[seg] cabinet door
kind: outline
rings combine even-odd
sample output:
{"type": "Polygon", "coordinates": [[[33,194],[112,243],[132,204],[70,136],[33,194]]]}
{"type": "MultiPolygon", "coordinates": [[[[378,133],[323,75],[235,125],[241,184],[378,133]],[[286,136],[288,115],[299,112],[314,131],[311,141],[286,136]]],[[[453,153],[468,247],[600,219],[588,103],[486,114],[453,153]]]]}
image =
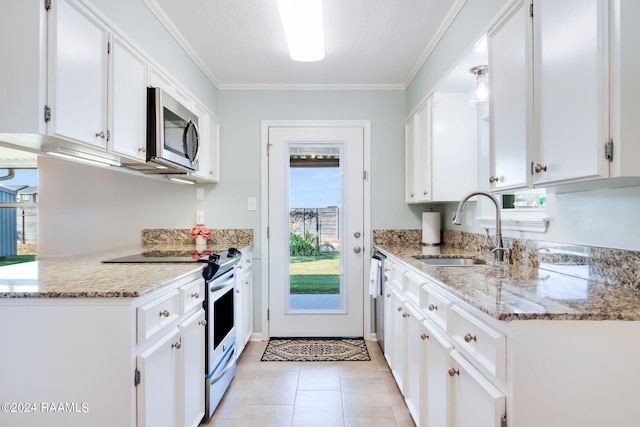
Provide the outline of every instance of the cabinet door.
{"type": "Polygon", "coordinates": [[[422,363],[422,380],[423,386],[421,400],[421,425],[431,427],[448,427],[450,400],[450,377],[448,371],[450,354],[453,348],[451,343],[442,335],[436,329],[432,324],[424,321],[422,334],[428,336],[423,342],[421,355],[422,363]]]}
{"type": "Polygon", "coordinates": [[[182,421],[179,425],[186,427],[197,427],[204,416],[205,408],[205,333],[206,329],[205,314],[204,309],[200,309],[179,325],[182,342],[182,348],[180,348],[182,373],[181,380],[182,412],[182,421]]]}
{"type": "Polygon", "coordinates": [[[106,150],[107,136],[107,90],[108,62],[107,45],[109,33],[103,25],[67,0],[59,0],[52,4],[49,37],[49,92],[50,106],[52,113],[49,131],[50,135],[57,136],[106,150]]]}
{"type": "MultiPolygon", "coordinates": [[[[395,315],[394,312],[395,308],[391,283],[388,277],[384,289],[384,319],[383,317],[384,325],[383,324],[384,332],[384,352],[385,358],[389,366],[392,366],[394,357],[394,349],[395,351],[394,342],[395,341],[394,326],[395,315]]],[[[387,259],[385,262],[385,268],[389,268],[390,263],[387,259]]]]}
{"type": "Polygon", "coordinates": [[[416,123],[415,114],[408,119],[405,125],[405,200],[407,203],[411,203],[415,201],[416,194],[415,185],[415,166],[414,162],[415,154],[415,146],[414,142],[415,136],[415,121],[416,123]]]}
{"type": "Polygon", "coordinates": [[[394,350],[391,368],[392,373],[400,390],[404,390],[404,375],[406,363],[406,328],[405,326],[406,318],[402,316],[406,313],[405,306],[405,299],[401,292],[394,290],[392,299],[393,303],[393,311],[392,316],[394,316],[393,325],[393,342],[394,350]]]}
{"type": "Polygon", "coordinates": [[[488,35],[490,86],[490,184],[492,190],[498,190],[524,188],[530,186],[531,176],[529,169],[531,158],[530,115],[531,95],[530,89],[531,69],[530,53],[527,47],[527,29],[531,24],[523,1],[519,1],[515,9],[488,35]]]}
{"type": "Polygon", "coordinates": [[[604,144],[608,138],[608,0],[534,0],[534,71],[536,92],[534,102],[534,132],[535,148],[533,163],[541,166],[533,177],[534,184],[538,184],[608,176],[608,165],[604,156],[604,144]]]}
{"type": "Polygon", "coordinates": [[[500,427],[502,419],[505,415],[505,396],[473,367],[461,354],[454,350],[450,355],[451,401],[451,427],[500,427]]]}
{"type": "Polygon", "coordinates": [[[246,345],[250,338],[252,333],[252,300],[253,296],[252,289],[252,273],[250,272],[242,278],[241,284],[242,290],[244,294],[243,298],[242,317],[242,329],[241,333],[242,337],[242,346],[246,345]]]}
{"type": "Polygon", "coordinates": [[[406,317],[403,317],[403,321],[406,331],[406,365],[404,375],[404,389],[402,390],[406,404],[417,426],[421,427],[421,398],[422,360],[421,349],[425,338],[421,338],[423,317],[419,312],[410,305],[405,304],[405,311],[406,317]]]}
{"type": "Polygon", "coordinates": [[[205,170],[207,179],[212,182],[218,182],[220,179],[220,125],[216,117],[212,115],[209,115],[209,130],[208,153],[208,159],[209,165],[208,170],[205,170]]]}
{"type": "Polygon", "coordinates": [[[173,328],[170,333],[166,334],[155,343],[136,357],[137,367],[140,373],[140,383],[137,387],[137,401],[138,427],[173,427],[179,424],[178,409],[179,396],[178,391],[178,367],[180,346],[180,332],[177,328],[173,328]]]}
{"type": "Polygon", "coordinates": [[[112,47],[112,76],[110,112],[111,122],[110,142],[111,146],[111,151],[131,159],[143,162],[146,160],[146,110],[147,64],[144,59],[123,41],[115,37],[112,47]]]}

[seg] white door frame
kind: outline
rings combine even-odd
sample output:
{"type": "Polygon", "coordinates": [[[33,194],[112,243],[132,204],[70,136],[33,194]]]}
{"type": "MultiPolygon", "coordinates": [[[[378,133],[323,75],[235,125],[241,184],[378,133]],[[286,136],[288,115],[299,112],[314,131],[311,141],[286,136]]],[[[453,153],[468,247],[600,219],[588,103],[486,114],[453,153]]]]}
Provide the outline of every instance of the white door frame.
{"type": "MultiPolygon", "coordinates": [[[[269,301],[269,244],[267,239],[269,190],[268,185],[268,160],[267,151],[269,127],[359,127],[363,129],[364,141],[364,156],[363,163],[366,175],[364,180],[363,197],[364,201],[363,234],[363,257],[370,260],[373,241],[371,226],[371,187],[370,183],[371,149],[371,124],[369,120],[262,120],[261,125],[261,228],[260,237],[262,254],[261,271],[261,340],[269,339],[267,313],[269,301]]],[[[368,271],[365,267],[363,274],[363,332],[365,340],[371,339],[371,309],[370,296],[365,287],[365,283],[368,279],[368,271]]]]}

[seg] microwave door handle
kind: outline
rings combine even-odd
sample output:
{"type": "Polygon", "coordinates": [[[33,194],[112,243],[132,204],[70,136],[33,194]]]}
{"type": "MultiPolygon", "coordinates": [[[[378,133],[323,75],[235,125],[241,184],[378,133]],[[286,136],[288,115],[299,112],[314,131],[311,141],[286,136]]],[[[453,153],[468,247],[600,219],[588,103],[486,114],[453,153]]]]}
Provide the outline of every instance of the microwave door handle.
{"type": "Polygon", "coordinates": [[[186,158],[192,162],[196,162],[199,156],[199,136],[197,127],[195,123],[190,119],[189,120],[183,132],[183,151],[186,158]],[[193,126],[193,135],[194,133],[195,151],[193,158],[190,155],[189,144],[189,140],[188,136],[190,131],[193,126]]]}

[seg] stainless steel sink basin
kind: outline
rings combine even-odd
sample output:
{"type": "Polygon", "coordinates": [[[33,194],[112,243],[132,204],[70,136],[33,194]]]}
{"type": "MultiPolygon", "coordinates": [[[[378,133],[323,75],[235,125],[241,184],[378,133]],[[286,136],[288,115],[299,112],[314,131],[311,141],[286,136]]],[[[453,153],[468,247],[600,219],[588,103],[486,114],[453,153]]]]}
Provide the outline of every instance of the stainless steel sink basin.
{"type": "Polygon", "coordinates": [[[428,265],[435,266],[470,266],[489,265],[486,261],[482,259],[472,258],[428,258],[417,256],[415,258],[420,261],[428,265]]]}

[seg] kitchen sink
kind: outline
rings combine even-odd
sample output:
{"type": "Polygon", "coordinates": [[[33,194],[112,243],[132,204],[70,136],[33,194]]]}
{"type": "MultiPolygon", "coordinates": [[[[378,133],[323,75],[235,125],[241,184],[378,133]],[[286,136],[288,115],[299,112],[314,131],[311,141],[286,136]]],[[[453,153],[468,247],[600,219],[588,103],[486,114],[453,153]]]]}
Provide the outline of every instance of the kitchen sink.
{"type": "Polygon", "coordinates": [[[441,267],[446,266],[454,266],[458,267],[463,266],[469,266],[490,265],[485,260],[476,258],[430,258],[419,256],[415,256],[416,259],[428,265],[441,267]]]}

